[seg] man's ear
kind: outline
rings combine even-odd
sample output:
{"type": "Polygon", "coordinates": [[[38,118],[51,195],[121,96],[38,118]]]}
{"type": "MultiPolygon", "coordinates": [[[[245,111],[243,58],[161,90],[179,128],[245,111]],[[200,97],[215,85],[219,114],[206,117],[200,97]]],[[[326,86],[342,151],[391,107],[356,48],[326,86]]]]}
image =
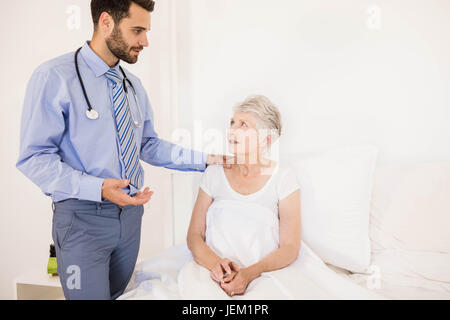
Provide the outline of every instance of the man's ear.
{"type": "Polygon", "coordinates": [[[106,12],[103,12],[100,17],[99,20],[98,24],[98,28],[103,36],[108,37],[112,32],[114,28],[114,20],[110,14],[106,12]]]}

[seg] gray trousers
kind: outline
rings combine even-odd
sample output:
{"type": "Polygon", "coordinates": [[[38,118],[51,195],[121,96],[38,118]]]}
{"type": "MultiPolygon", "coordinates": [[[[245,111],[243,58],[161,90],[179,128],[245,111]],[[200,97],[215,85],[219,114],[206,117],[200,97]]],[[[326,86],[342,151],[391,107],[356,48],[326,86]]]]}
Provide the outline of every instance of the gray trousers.
{"type": "Polygon", "coordinates": [[[66,299],[115,299],[123,293],[132,275],[136,262],[139,250],[142,215],[144,211],[143,205],[137,206],[132,205],[121,207],[111,202],[97,202],[74,199],[70,199],[53,203],[53,214],[52,235],[56,250],[57,262],[57,269],[66,299]]]}

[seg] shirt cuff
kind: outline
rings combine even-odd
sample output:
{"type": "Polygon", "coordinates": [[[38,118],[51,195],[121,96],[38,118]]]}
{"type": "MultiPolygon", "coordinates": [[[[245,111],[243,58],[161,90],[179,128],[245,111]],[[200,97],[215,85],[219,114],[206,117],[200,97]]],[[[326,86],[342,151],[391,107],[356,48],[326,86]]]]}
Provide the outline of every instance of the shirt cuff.
{"type": "Polygon", "coordinates": [[[79,193],[78,198],[84,200],[88,200],[97,202],[101,202],[102,200],[101,196],[102,192],[102,185],[104,181],[104,178],[100,178],[83,173],[80,178],[79,193]]]}
{"type": "Polygon", "coordinates": [[[199,152],[199,155],[195,155],[194,158],[195,159],[197,159],[201,157],[202,161],[199,165],[198,171],[203,171],[205,170],[207,165],[206,164],[207,159],[209,154],[203,152],[195,151],[194,152],[199,152]]]}
{"type": "Polygon", "coordinates": [[[176,169],[178,170],[185,171],[201,171],[201,172],[205,171],[206,167],[206,162],[208,155],[209,154],[198,151],[188,149],[184,149],[183,152],[187,159],[182,165],[177,165],[176,169]]]}

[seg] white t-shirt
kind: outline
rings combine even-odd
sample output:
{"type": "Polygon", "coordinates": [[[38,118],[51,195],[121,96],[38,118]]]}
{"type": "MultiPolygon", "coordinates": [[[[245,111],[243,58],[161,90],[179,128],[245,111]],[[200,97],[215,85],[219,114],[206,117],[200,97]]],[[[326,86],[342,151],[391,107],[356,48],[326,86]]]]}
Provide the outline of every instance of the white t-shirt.
{"type": "Polygon", "coordinates": [[[209,165],[203,174],[200,184],[200,188],[207,194],[215,200],[237,200],[248,201],[253,203],[257,203],[266,207],[270,210],[278,215],[278,202],[300,188],[294,171],[287,165],[277,163],[273,173],[269,179],[261,189],[254,193],[248,195],[244,195],[237,192],[231,187],[226,177],[223,166],[219,165],[209,165]]]}

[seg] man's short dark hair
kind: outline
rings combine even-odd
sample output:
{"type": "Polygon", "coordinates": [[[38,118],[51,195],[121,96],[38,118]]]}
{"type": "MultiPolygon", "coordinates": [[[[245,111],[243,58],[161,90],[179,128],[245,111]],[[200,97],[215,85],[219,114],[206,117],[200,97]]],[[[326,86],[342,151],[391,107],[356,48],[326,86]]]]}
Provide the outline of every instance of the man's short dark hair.
{"type": "Polygon", "coordinates": [[[149,0],[91,0],[91,11],[94,27],[98,26],[99,19],[102,13],[107,12],[111,15],[117,25],[123,18],[129,17],[129,9],[132,2],[136,4],[150,12],[153,12],[155,3],[155,1],[149,0]]]}

